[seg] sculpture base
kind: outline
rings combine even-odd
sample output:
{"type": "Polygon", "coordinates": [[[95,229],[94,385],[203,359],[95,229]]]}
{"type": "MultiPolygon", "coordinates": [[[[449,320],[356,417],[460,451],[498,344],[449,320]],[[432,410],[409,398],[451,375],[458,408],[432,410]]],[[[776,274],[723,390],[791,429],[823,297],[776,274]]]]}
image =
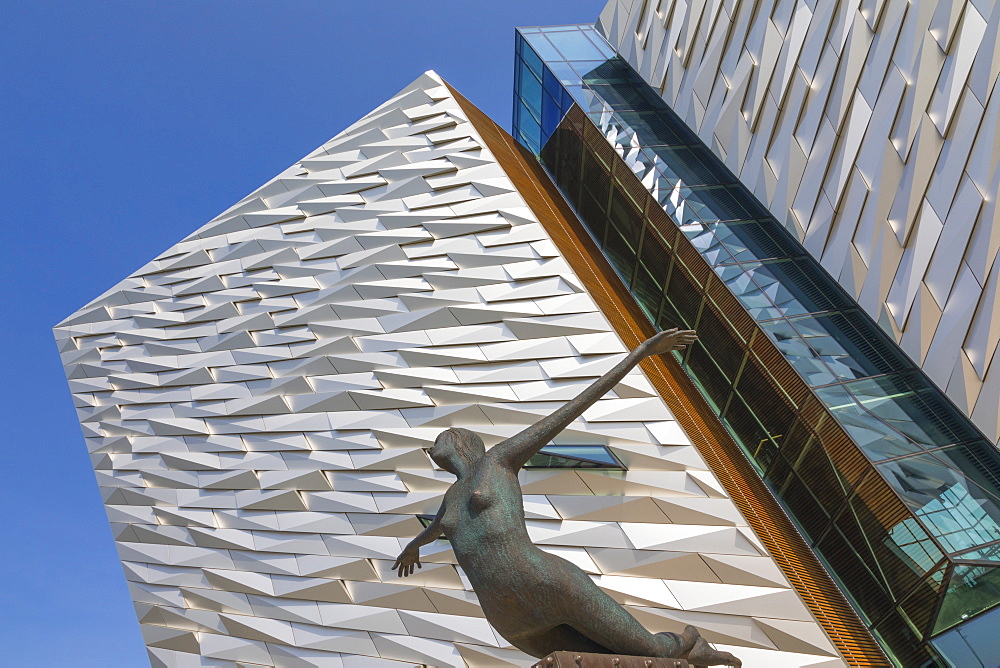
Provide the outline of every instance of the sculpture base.
{"type": "Polygon", "coordinates": [[[684,659],[642,657],[606,654],[557,651],[539,660],[531,668],[689,668],[689,663],[684,659]]]}

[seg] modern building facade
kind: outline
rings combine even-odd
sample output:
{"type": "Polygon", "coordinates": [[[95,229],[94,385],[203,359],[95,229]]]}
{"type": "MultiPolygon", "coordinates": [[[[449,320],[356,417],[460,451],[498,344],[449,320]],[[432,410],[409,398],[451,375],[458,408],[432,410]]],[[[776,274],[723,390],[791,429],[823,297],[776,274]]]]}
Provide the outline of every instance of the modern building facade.
{"type": "MultiPolygon", "coordinates": [[[[955,321],[941,308],[923,356],[908,347],[906,316],[895,330],[860,291],[889,270],[843,276],[818,238],[865,247],[844,229],[846,194],[825,220],[780,209],[810,182],[789,180],[819,167],[788,166],[763,175],[751,156],[771,159],[787,128],[764,113],[743,130],[730,114],[752,95],[722,92],[727,49],[753,55],[743,91],[761,89],[762,109],[778,100],[779,71],[798,82],[807,16],[884,34],[892,8],[753,7],[611,1],[596,25],[519,29],[516,40],[513,138],[431,72],[54,328],[153,666],[522,666],[532,662],[492,631],[445,540],[424,548],[424,569],[402,581],[388,567],[434,512],[451,480],[424,451],[450,425],[474,429],[492,445],[568,400],[657,328],[697,327],[703,340],[679,359],[646,362],[530,462],[521,475],[529,532],[537,544],[576,563],[653,632],[696,624],[710,641],[754,666],[988,666],[1000,660],[995,632],[1000,589],[1000,453],[978,407],[991,383],[985,364],[974,406],[963,404],[928,366],[944,328],[974,330],[995,350],[997,333],[955,321]]],[[[996,18],[978,4],[948,16],[963,55],[941,71],[988,69],[995,89],[997,64],[966,44],[996,34],[996,18]]],[[[941,155],[967,154],[961,183],[996,177],[996,159],[954,142],[941,155]]],[[[996,201],[996,181],[967,228],[981,239],[996,201]]],[[[919,283],[925,257],[950,259],[948,246],[925,247],[904,264],[919,283]]],[[[978,132],[995,138],[996,100],[986,95],[978,132]]],[[[948,88],[962,114],[978,83],[948,88]]],[[[861,150],[845,170],[848,182],[869,166],[861,150]]],[[[860,51],[842,48],[852,70],[870,68],[860,51]]],[[[992,319],[988,279],[975,312],[992,319]]],[[[919,193],[917,213],[939,201],[919,193]]],[[[867,179],[873,199],[890,197],[867,179]]]]}
{"type": "Polygon", "coordinates": [[[1000,367],[999,360],[1000,306],[998,299],[1000,232],[1000,98],[996,93],[1000,48],[1000,14],[994,1],[841,3],[829,2],[709,2],[689,4],[667,0],[618,0],[608,3],[598,23],[602,34],[632,67],[869,314],[976,425],[993,442],[1000,440],[1000,367]]]}
{"type": "MultiPolygon", "coordinates": [[[[897,346],[669,106],[601,34],[604,25],[520,29],[514,117],[517,137],[537,154],[651,320],[664,327],[679,323],[714,333],[717,341],[691,350],[682,363],[775,492],[892,659],[906,665],[949,660],[935,655],[956,640],[962,645],[969,629],[946,632],[996,604],[994,561],[998,535],[998,455],[992,443],[897,346]]],[[[611,3],[604,15],[613,29],[621,20],[622,4],[611,3]]],[[[970,649],[955,664],[977,661],[970,649]]],[[[990,615],[969,624],[990,628],[990,615]]],[[[675,15],[669,7],[659,16],[667,21],[675,15]]]]}

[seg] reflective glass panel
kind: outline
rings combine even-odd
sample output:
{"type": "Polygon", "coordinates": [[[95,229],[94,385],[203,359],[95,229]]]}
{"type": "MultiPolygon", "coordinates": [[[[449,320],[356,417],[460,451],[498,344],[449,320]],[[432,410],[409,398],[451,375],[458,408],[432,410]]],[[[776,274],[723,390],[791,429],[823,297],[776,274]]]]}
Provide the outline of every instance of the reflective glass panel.
{"type": "MultiPolygon", "coordinates": [[[[902,664],[922,664],[935,654],[925,643],[936,604],[957,562],[942,558],[942,547],[956,559],[992,563],[1000,556],[1000,455],[883,332],[657,95],[590,27],[561,26],[535,36],[551,74],[531,59],[518,75],[518,91],[529,98],[538,92],[529,70],[536,69],[550,98],[538,97],[536,125],[523,119],[530,111],[515,115],[519,137],[536,153],[549,137],[575,135],[573,140],[550,141],[542,153],[546,165],[646,314],[661,327],[700,327],[717,335],[687,350],[684,367],[818,549],[873,629],[902,664]],[[672,229],[671,244],[646,248],[652,226],[647,217],[654,201],[664,211],[654,227],[672,229]],[[579,117],[553,131],[552,117],[567,113],[573,99],[579,117]],[[638,183],[650,193],[651,201],[634,206],[638,183]],[[743,310],[714,282],[713,271],[743,310]]],[[[546,451],[546,466],[598,465],[597,460],[546,451]]],[[[526,59],[535,57],[525,43],[526,59]]]]}
{"type": "Polygon", "coordinates": [[[563,446],[551,445],[543,448],[540,452],[529,459],[524,468],[585,468],[624,469],[622,463],[604,446],[581,445],[575,446],[563,446]]]}
{"type": "Polygon", "coordinates": [[[931,454],[922,454],[882,463],[878,467],[883,476],[892,484],[923,525],[942,545],[949,553],[959,553],[984,544],[1000,540],[1000,505],[989,495],[959,472],[931,454]]]}
{"type": "Polygon", "coordinates": [[[568,30],[570,31],[552,32],[547,33],[548,38],[555,46],[561,54],[564,60],[577,61],[593,61],[604,62],[609,57],[583,34],[580,30],[568,30]]]}
{"type": "Polygon", "coordinates": [[[851,393],[841,384],[815,389],[816,395],[821,399],[837,420],[869,458],[875,461],[917,453],[923,449],[911,442],[859,403],[851,393]]]}
{"type": "Polygon", "coordinates": [[[966,620],[995,605],[1000,596],[1000,568],[994,567],[963,565],[959,564],[955,566],[933,630],[935,634],[943,631],[966,620]]]}
{"type": "Polygon", "coordinates": [[[541,60],[548,61],[558,61],[562,59],[559,53],[546,37],[544,33],[528,33],[523,35],[524,40],[530,45],[531,49],[522,49],[522,56],[527,58],[525,52],[533,51],[533,55],[529,64],[536,72],[540,77],[542,66],[541,60]]]}
{"type": "Polygon", "coordinates": [[[894,374],[853,381],[845,384],[862,406],[914,442],[926,448],[932,448],[960,442],[980,440],[982,436],[939,391],[917,372],[894,374]]]}
{"type": "Polygon", "coordinates": [[[812,385],[824,385],[835,381],[836,377],[828,367],[789,321],[783,320],[774,320],[762,323],[760,325],[787,359],[805,380],[812,385]]]}

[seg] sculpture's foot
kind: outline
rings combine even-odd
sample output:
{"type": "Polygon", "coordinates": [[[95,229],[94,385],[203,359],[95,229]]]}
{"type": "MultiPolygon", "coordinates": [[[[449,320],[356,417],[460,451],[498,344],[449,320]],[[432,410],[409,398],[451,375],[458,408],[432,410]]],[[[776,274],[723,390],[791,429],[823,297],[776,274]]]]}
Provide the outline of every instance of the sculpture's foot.
{"type": "Polygon", "coordinates": [[[693,647],[687,655],[683,657],[693,666],[717,666],[721,665],[730,666],[737,668],[741,668],[742,662],[729,652],[719,651],[713,648],[699,635],[693,647]]]}
{"type": "Polygon", "coordinates": [[[688,654],[692,651],[697,641],[701,638],[700,633],[697,628],[689,624],[678,637],[681,639],[681,648],[677,655],[680,658],[686,658],[688,654]]]}
{"type": "Polygon", "coordinates": [[[741,668],[742,662],[729,652],[718,651],[711,647],[700,634],[696,627],[689,624],[679,636],[683,644],[682,651],[678,654],[678,658],[686,659],[692,666],[710,666],[723,665],[741,668]]]}

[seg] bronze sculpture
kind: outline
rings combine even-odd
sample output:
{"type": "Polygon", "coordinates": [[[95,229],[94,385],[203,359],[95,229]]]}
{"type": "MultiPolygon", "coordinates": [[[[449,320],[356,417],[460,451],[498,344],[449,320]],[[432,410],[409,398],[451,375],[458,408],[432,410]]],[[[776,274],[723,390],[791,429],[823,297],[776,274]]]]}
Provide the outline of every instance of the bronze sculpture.
{"type": "Polygon", "coordinates": [[[541,657],[558,650],[686,659],[693,665],[742,665],[730,653],[715,651],[690,625],[681,633],[650,633],[627,611],[603,591],[576,565],[539,549],[528,538],[518,472],[528,460],[614,386],[645,357],[682,349],[697,339],[693,330],[660,332],[642,343],[612,369],[560,409],[487,451],[481,438],[467,429],[451,428],[439,435],[429,453],[434,462],[458,478],[448,490],[436,517],[402,552],[393,567],[404,578],[420,567],[419,548],[445,534],[478,596],[487,620],[514,646],[532,656],[541,657]]]}

